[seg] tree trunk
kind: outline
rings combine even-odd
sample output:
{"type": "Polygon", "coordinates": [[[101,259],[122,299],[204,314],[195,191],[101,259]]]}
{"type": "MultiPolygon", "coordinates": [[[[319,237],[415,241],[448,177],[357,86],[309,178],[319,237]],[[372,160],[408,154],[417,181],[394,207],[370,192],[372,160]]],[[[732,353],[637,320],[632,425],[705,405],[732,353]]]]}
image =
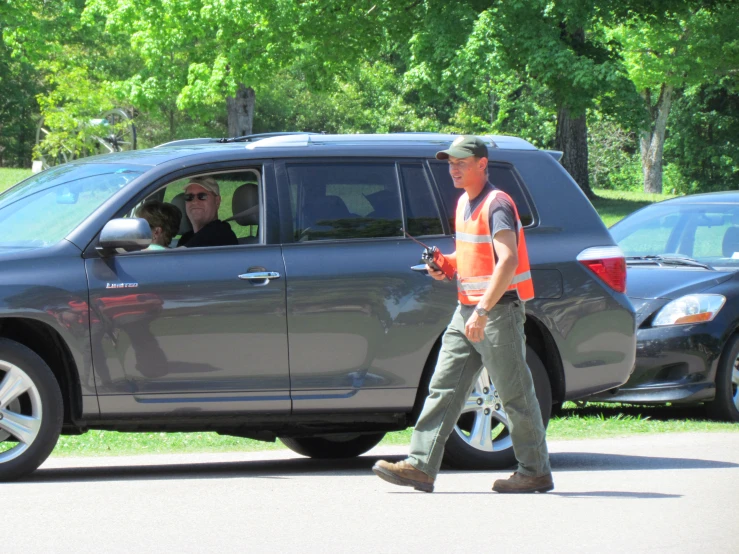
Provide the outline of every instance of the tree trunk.
{"type": "Polygon", "coordinates": [[[580,187],[589,199],[596,197],[590,188],[588,170],[588,155],[586,113],[573,117],[568,107],[560,107],[557,116],[556,139],[556,149],[563,151],[561,163],[580,187]]]}
{"type": "Polygon", "coordinates": [[[253,121],[255,102],[255,92],[251,87],[247,87],[240,83],[235,96],[226,98],[227,107],[228,137],[235,137],[244,136],[252,134],[253,121]]]}
{"type": "Polygon", "coordinates": [[[659,98],[654,108],[651,104],[651,94],[648,89],[642,93],[650,119],[650,130],[640,132],[641,159],[644,183],[644,192],[662,194],[663,178],[662,168],[664,143],[667,123],[672,101],[673,86],[662,84],[659,98]]]}

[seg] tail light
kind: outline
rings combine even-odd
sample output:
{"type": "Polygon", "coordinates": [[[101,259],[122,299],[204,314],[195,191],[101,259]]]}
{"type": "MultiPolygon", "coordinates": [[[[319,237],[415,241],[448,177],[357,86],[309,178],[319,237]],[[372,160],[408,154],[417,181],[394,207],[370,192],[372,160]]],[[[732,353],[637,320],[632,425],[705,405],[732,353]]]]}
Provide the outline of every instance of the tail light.
{"type": "Polygon", "coordinates": [[[624,255],[621,249],[617,246],[610,246],[606,247],[594,247],[585,249],[577,256],[577,260],[591,271],[610,287],[617,292],[624,293],[626,290],[626,264],[624,255]]]}

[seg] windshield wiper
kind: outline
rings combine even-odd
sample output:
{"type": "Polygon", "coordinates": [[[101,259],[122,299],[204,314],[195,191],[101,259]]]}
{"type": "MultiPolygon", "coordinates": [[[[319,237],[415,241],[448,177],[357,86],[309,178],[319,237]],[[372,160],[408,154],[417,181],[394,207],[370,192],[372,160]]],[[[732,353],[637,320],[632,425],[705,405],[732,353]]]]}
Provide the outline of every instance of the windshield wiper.
{"type": "Polygon", "coordinates": [[[676,255],[650,255],[644,256],[626,257],[627,263],[654,263],[660,265],[682,265],[692,267],[700,267],[705,269],[714,270],[714,268],[709,265],[690,258],[676,255]]]}

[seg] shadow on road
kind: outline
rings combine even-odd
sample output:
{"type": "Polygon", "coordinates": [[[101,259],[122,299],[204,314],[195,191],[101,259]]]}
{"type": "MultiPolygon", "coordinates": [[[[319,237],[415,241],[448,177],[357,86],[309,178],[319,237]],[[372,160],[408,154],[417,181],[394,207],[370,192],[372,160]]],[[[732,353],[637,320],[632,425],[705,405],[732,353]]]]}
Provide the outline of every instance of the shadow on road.
{"type": "Polygon", "coordinates": [[[656,457],[644,456],[575,452],[571,453],[565,452],[551,453],[551,463],[553,471],[589,471],[626,470],[659,470],[682,469],[719,469],[739,467],[738,463],[687,458],[656,457]]]}
{"type": "Polygon", "coordinates": [[[649,499],[683,498],[683,495],[662,493],[644,492],[612,491],[592,491],[570,492],[555,492],[546,493],[551,495],[570,498],[588,498],[592,497],[613,498],[626,498],[649,499]]]}
{"type": "MultiPolygon", "coordinates": [[[[354,476],[367,476],[378,456],[365,456],[343,460],[319,460],[302,458],[225,462],[197,462],[190,464],[133,465],[121,466],[54,468],[39,469],[19,483],[50,482],[113,481],[185,479],[257,478],[283,479],[298,475],[314,476],[324,474],[354,476]]],[[[739,467],[737,463],[686,458],[676,458],[590,453],[552,453],[551,458],[553,471],[653,470],[686,469],[715,469],[739,467]]],[[[390,461],[399,461],[404,456],[383,456],[390,461]]],[[[455,470],[443,470],[447,473],[460,473],[455,470]]]]}
{"type": "MultiPolygon", "coordinates": [[[[682,498],[684,495],[647,492],[611,491],[591,491],[569,492],[559,492],[555,491],[546,493],[549,496],[554,496],[574,498],[627,498],[650,499],[682,498]]],[[[440,491],[436,490],[433,495],[490,495],[491,491],[475,491],[471,492],[463,491],[440,491]]],[[[418,494],[418,491],[404,490],[402,491],[391,491],[392,494],[418,494]]]]}

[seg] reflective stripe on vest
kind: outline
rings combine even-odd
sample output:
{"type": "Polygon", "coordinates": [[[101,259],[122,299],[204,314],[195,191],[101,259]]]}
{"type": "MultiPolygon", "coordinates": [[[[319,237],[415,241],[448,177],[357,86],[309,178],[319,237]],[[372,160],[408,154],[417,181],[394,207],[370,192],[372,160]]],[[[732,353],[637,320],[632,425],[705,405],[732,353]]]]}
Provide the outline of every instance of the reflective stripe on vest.
{"type": "Polygon", "coordinates": [[[489,285],[494,270],[495,260],[492,237],[489,221],[490,205],[499,194],[508,200],[513,207],[516,219],[518,263],[514,277],[507,290],[516,292],[521,300],[529,300],[534,297],[534,293],[524,232],[515,204],[507,194],[499,190],[492,190],[465,222],[464,212],[469,199],[466,193],[460,197],[457,208],[456,225],[458,296],[460,302],[467,305],[477,304],[482,298],[489,285]]]}

